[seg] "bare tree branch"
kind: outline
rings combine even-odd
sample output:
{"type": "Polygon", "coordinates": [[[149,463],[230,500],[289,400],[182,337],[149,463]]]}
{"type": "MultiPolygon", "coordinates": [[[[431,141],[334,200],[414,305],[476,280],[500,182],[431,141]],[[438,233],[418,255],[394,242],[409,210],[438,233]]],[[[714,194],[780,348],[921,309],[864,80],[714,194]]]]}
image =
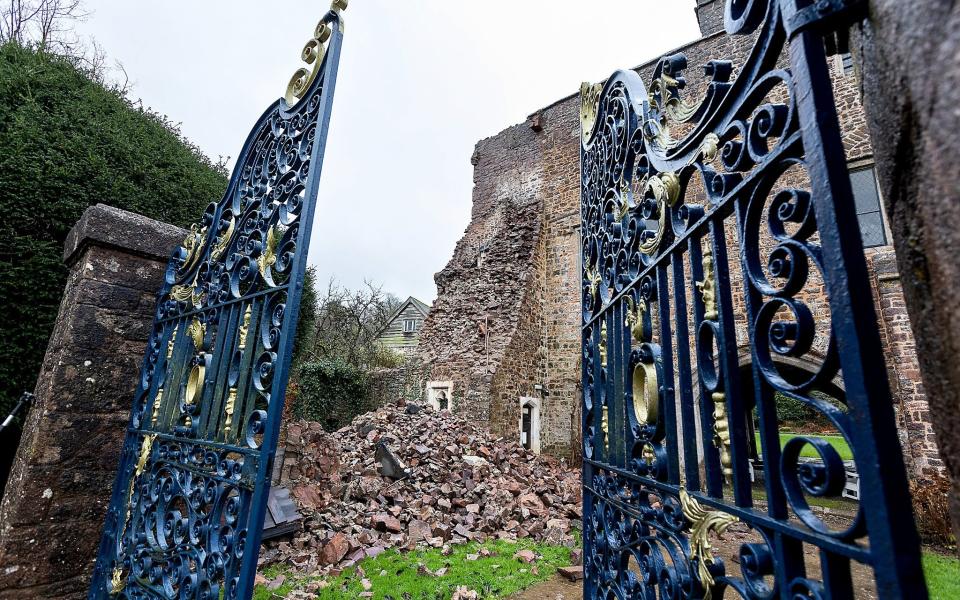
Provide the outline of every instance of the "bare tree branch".
{"type": "Polygon", "coordinates": [[[363,288],[353,291],[340,286],[332,278],[328,283],[326,291],[320,295],[318,303],[319,313],[310,354],[313,359],[339,359],[351,365],[364,368],[375,366],[383,352],[377,343],[377,337],[386,323],[387,318],[398,304],[397,298],[382,291],[382,287],[366,281],[363,288]]]}

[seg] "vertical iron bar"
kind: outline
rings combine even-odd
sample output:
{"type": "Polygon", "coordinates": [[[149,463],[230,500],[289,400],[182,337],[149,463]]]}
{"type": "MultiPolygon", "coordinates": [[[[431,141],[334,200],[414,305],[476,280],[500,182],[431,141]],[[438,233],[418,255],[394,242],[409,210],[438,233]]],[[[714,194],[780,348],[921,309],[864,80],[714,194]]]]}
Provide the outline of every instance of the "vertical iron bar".
{"type": "MultiPolygon", "coordinates": [[[[700,402],[700,419],[701,437],[704,455],[704,461],[707,493],[713,498],[723,498],[723,479],[722,468],[718,449],[714,446],[712,433],[713,423],[714,403],[709,391],[698,375],[700,402]]],[[[688,249],[691,268],[691,287],[693,299],[694,333],[694,340],[696,341],[699,327],[705,318],[705,307],[702,299],[695,286],[697,282],[704,280],[702,247],[702,238],[695,235],[688,240],[688,249]]],[[[698,373],[702,372],[703,366],[697,362],[698,373]]]]}
{"type": "MultiPolygon", "coordinates": [[[[316,201],[329,127],[341,53],[342,39],[341,24],[338,19],[330,28],[332,32],[328,46],[326,70],[323,74],[323,86],[320,97],[320,105],[309,176],[305,186],[307,198],[313,198],[312,202],[304,202],[299,221],[300,228],[297,246],[303,249],[297,255],[291,270],[282,332],[277,355],[283,357],[291,357],[308,253],[316,207],[316,201]]],[[[261,458],[258,465],[257,484],[249,515],[250,524],[240,574],[238,597],[245,600],[252,597],[267,501],[269,497],[270,482],[289,371],[289,361],[283,361],[272,382],[269,416],[263,437],[261,458]]]]}
{"type": "Polygon", "coordinates": [[[676,324],[676,358],[678,370],[681,416],[684,456],[684,468],[688,490],[700,491],[699,456],[697,449],[696,419],[692,384],[688,308],[686,294],[686,274],[684,268],[684,255],[681,248],[672,255],[674,309],[676,324]]]}
{"type": "Polygon", "coordinates": [[[826,284],[847,397],[849,413],[853,421],[852,435],[862,487],[870,493],[863,498],[878,591],[881,598],[928,598],[920,562],[919,541],[915,526],[905,470],[887,378],[882,348],[842,140],[822,35],[810,31],[802,31],[790,41],[789,51],[803,139],[811,182],[811,191],[821,239],[826,284]]]}
{"type": "Polygon", "coordinates": [[[667,266],[662,263],[656,266],[658,306],[661,333],[660,338],[662,373],[662,381],[659,382],[664,412],[664,422],[666,430],[666,446],[669,483],[680,484],[681,480],[679,464],[679,458],[677,428],[677,416],[674,385],[672,338],[670,311],[670,292],[668,282],[667,266]]]}
{"type": "MultiPolygon", "coordinates": [[[[755,351],[755,318],[763,303],[762,295],[751,285],[746,255],[746,247],[741,244],[740,251],[741,269],[743,273],[744,294],[751,353],[751,367],[755,406],[759,418],[765,485],[769,515],[778,519],[785,519],[788,515],[787,502],[780,476],[780,460],[781,452],[779,432],[779,419],[777,411],[776,396],[771,388],[766,382],[758,364],[755,351]]],[[[736,205],[736,216],[740,239],[744,239],[746,217],[744,203],[747,199],[739,199],[736,205]]]]}
{"type": "Polygon", "coordinates": [[[747,507],[752,506],[752,491],[748,465],[749,453],[743,396],[740,387],[738,350],[737,345],[726,238],[723,220],[714,219],[709,222],[715,260],[715,277],[720,338],[718,342],[720,367],[723,377],[733,467],[732,486],[735,502],[739,506],[747,507]]]}

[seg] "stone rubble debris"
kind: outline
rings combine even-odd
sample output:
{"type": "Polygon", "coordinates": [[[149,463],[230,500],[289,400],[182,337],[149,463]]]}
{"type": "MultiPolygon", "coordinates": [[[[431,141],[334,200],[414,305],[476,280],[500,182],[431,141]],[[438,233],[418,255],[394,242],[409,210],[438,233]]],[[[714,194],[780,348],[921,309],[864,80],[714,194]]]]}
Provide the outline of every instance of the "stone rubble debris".
{"type": "MultiPolygon", "coordinates": [[[[414,404],[390,405],[354,419],[351,425],[332,433],[324,432],[319,423],[301,421],[288,424],[284,470],[287,485],[305,518],[303,531],[287,541],[267,541],[261,554],[261,565],[282,563],[303,575],[333,574],[392,548],[436,547],[448,556],[453,545],[471,541],[531,539],[552,544],[573,546],[572,530],[582,528],[580,473],[555,458],[536,455],[516,443],[493,437],[478,426],[450,413],[414,404]]],[[[533,563],[533,552],[518,552],[518,559],[533,563]]],[[[488,553],[484,549],[467,559],[474,560],[488,553]]]]}

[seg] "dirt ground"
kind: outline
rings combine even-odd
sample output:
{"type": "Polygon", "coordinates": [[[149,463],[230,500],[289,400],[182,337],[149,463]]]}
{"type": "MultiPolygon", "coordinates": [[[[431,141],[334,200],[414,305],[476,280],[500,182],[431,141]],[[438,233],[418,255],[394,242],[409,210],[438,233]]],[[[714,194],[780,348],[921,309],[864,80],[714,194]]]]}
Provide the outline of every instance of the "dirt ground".
{"type": "Polygon", "coordinates": [[[559,575],[555,575],[552,579],[511,596],[507,600],[583,600],[582,581],[573,583],[559,575]]]}
{"type": "MultiPolygon", "coordinates": [[[[759,537],[743,524],[736,524],[731,527],[721,540],[713,538],[713,545],[717,555],[723,558],[727,573],[737,577],[740,573],[738,554],[741,544],[760,541],[759,537]]],[[[572,583],[557,574],[554,578],[510,597],[509,600],[583,600],[582,582],[572,583]]],[[[854,596],[858,600],[875,600],[877,595],[872,572],[868,567],[853,562],[852,567],[852,576],[854,596]]],[[[808,575],[816,579],[821,572],[819,560],[819,553],[815,547],[806,544],[804,558],[808,575]]],[[[847,519],[842,516],[820,515],[829,524],[836,527],[846,524],[847,519]]],[[[725,596],[729,598],[740,597],[729,589],[725,596]]]]}

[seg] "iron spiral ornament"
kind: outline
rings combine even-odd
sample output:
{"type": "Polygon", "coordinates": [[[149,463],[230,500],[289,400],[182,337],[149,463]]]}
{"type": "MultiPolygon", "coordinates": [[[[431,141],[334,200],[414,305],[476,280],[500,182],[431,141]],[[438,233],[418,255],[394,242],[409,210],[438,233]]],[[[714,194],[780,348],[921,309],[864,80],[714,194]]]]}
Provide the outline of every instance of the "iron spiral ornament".
{"type": "Polygon", "coordinates": [[[285,97],[273,104],[256,123],[241,152],[223,199],[209,206],[171,258],[156,306],[155,319],[143,362],[89,594],[92,599],[250,599],[252,594],[272,465],[283,404],[341,48],[344,0],[337,0],[318,25],[302,56],[311,69],[297,71],[285,97]]]}
{"type": "Polygon", "coordinates": [[[703,65],[704,81],[695,87],[687,80],[692,69],[683,53],[662,57],[648,86],[635,71],[617,71],[603,84],[584,84],[581,90],[582,386],[585,590],[587,599],[680,598],[853,598],[852,569],[870,572],[880,598],[926,598],[904,469],[877,326],[827,64],[826,46],[863,14],[863,1],[728,0],[724,9],[727,34],[753,37],[753,49],[742,64],[717,59],[703,65]],[[849,467],[832,444],[817,436],[797,435],[781,447],[776,399],[789,398],[818,413],[850,448],[864,490],[853,517],[840,525],[813,508],[818,501],[841,496],[849,467]],[[847,395],[842,403],[827,401],[818,390],[841,380],[847,395]],[[762,503],[753,484],[755,468],[762,476],[762,503]],[[763,460],[753,451],[755,426],[763,460]],[[800,361],[811,368],[801,372],[787,367],[800,361]],[[749,366],[746,377],[740,372],[744,352],[749,366]],[[818,306],[815,299],[822,288],[828,298],[818,306]]]}

